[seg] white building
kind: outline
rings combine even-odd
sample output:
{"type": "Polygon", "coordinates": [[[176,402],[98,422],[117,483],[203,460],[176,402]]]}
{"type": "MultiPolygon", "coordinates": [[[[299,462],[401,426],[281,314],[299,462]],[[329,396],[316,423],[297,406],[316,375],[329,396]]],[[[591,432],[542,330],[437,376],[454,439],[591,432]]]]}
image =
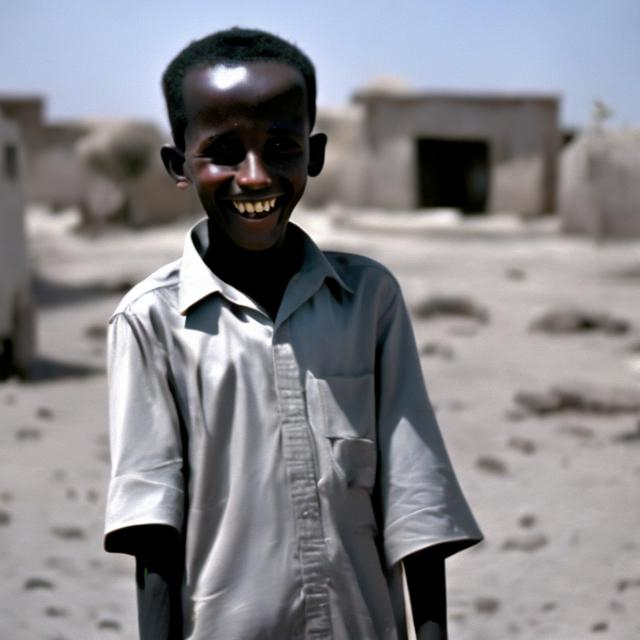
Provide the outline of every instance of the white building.
{"type": "Polygon", "coordinates": [[[34,307],[32,301],[24,226],[23,161],[22,150],[18,125],[0,115],[0,377],[4,377],[14,371],[20,374],[24,373],[35,351],[34,336],[34,307]]]}

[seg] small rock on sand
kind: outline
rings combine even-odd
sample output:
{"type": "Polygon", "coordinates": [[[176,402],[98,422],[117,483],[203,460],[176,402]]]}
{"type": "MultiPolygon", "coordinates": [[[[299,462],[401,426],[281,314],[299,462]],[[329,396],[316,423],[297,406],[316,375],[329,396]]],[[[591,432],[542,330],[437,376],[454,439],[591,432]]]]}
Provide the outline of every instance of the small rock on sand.
{"type": "Polygon", "coordinates": [[[51,530],[52,534],[62,539],[67,540],[80,540],[86,537],[84,530],[78,527],[72,526],[62,526],[60,527],[53,527],[51,530]]]}
{"type": "Polygon", "coordinates": [[[612,437],[612,441],[623,444],[630,443],[640,443],[640,422],[638,422],[634,428],[628,431],[617,434],[612,437]]]}
{"type": "Polygon", "coordinates": [[[37,440],[41,439],[42,433],[38,428],[25,426],[26,427],[20,427],[16,430],[15,435],[16,439],[20,441],[37,440]]]}
{"type": "Polygon", "coordinates": [[[594,632],[603,632],[607,631],[609,627],[608,622],[604,621],[598,621],[591,626],[591,631],[594,632]]]}
{"type": "Polygon", "coordinates": [[[448,316],[461,317],[473,320],[482,323],[487,323],[489,320],[489,313],[485,308],[478,304],[470,298],[465,296],[434,295],[426,299],[414,307],[413,311],[416,317],[421,320],[428,320],[437,317],[448,316]]]}
{"type": "Polygon", "coordinates": [[[475,608],[479,613],[484,614],[492,614],[498,611],[501,602],[497,599],[492,597],[481,597],[475,600],[475,608]]]}
{"type": "Polygon", "coordinates": [[[576,424],[569,424],[565,425],[558,426],[558,431],[561,433],[585,440],[590,439],[594,437],[594,431],[590,428],[582,425],[576,424]]]}
{"type": "Polygon", "coordinates": [[[103,619],[98,622],[97,629],[108,630],[119,631],[121,628],[121,624],[117,620],[109,619],[103,619]]]}
{"type": "Polygon", "coordinates": [[[98,340],[105,340],[107,333],[107,329],[105,325],[101,324],[92,324],[85,328],[84,335],[88,338],[98,340]]]}
{"type": "Polygon", "coordinates": [[[533,552],[549,544],[547,536],[541,533],[534,533],[513,538],[509,538],[505,540],[501,548],[506,551],[516,550],[518,551],[533,552]]]}
{"type": "Polygon", "coordinates": [[[54,589],[54,584],[50,581],[46,579],[38,577],[33,577],[27,579],[22,587],[26,590],[32,590],[43,589],[50,590],[54,589]]]}
{"type": "Polygon", "coordinates": [[[519,517],[518,522],[519,526],[523,528],[529,529],[534,527],[537,521],[536,515],[530,514],[524,514],[519,517]]]}
{"type": "Polygon", "coordinates": [[[0,511],[0,526],[7,526],[10,524],[11,520],[11,513],[3,509],[1,510],[0,511]]]}
{"type": "Polygon", "coordinates": [[[38,407],[36,414],[37,417],[44,420],[49,420],[53,419],[54,415],[52,410],[50,408],[46,407],[38,407]]]}
{"type": "Polygon", "coordinates": [[[619,592],[623,592],[631,588],[636,588],[640,589],[640,578],[625,578],[620,580],[619,580],[616,587],[619,592]]]}
{"type": "Polygon", "coordinates": [[[506,464],[498,458],[493,456],[481,456],[476,461],[476,466],[482,470],[495,475],[506,475],[508,471],[506,464]]]}
{"type": "Polygon", "coordinates": [[[507,444],[510,448],[518,451],[526,455],[530,455],[536,452],[537,446],[535,442],[529,439],[517,436],[513,436],[508,440],[507,444]]]}
{"type": "Polygon", "coordinates": [[[517,405],[534,414],[541,415],[550,414],[570,410],[598,414],[636,413],[640,411],[640,387],[617,387],[588,383],[577,382],[551,386],[549,390],[541,392],[517,392],[514,399],[517,405]]]}
{"type": "Polygon", "coordinates": [[[454,351],[452,347],[446,344],[438,342],[428,342],[421,346],[420,351],[421,355],[440,357],[445,360],[451,360],[454,356],[454,351]]]}
{"type": "Polygon", "coordinates": [[[507,269],[505,273],[506,278],[510,280],[516,281],[520,281],[524,280],[527,276],[526,271],[521,268],[517,267],[512,267],[507,269]]]}
{"type": "Polygon", "coordinates": [[[625,319],[614,317],[605,312],[595,312],[572,308],[560,308],[550,310],[534,321],[531,325],[532,330],[554,335],[574,333],[599,331],[611,335],[620,335],[628,332],[631,324],[625,319]]]}

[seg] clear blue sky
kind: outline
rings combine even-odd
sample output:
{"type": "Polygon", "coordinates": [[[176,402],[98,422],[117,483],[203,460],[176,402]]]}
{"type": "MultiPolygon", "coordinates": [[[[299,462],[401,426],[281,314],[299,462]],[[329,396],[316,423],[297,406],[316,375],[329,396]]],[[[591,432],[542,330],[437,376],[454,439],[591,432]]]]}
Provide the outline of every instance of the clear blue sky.
{"type": "Polygon", "coordinates": [[[347,102],[353,90],[380,73],[399,75],[417,88],[549,92],[563,95],[562,123],[577,126],[588,122],[593,98],[601,98],[613,108],[615,123],[640,125],[640,0],[318,0],[274,0],[259,2],[255,0],[183,0],[172,2],[164,0],[2,0],[0,7],[0,91],[46,94],[50,119],[95,116],[133,116],[165,121],[159,83],[160,74],[171,57],[191,40],[218,29],[236,25],[265,28],[300,44],[316,63],[320,87],[319,104],[338,105],[347,102]]]}

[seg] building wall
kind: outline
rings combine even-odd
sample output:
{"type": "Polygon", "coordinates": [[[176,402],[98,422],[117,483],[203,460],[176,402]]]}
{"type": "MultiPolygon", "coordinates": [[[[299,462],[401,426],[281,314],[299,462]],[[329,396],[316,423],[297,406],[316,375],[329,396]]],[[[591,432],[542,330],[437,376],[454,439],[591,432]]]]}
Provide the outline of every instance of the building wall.
{"type": "Polygon", "coordinates": [[[568,233],[587,235],[598,239],[617,238],[640,238],[640,130],[616,131],[591,130],[576,138],[563,152],[561,165],[560,210],[563,230],[568,233]]]}
{"type": "Polygon", "coordinates": [[[328,139],[323,170],[319,176],[309,179],[302,203],[308,207],[319,207],[334,203],[350,206],[360,206],[366,203],[364,186],[366,162],[366,151],[364,144],[362,129],[362,110],[355,106],[337,109],[319,109],[314,132],[323,132],[328,139]]]}
{"type": "Polygon", "coordinates": [[[0,339],[12,341],[14,364],[21,370],[26,369],[34,350],[34,311],[32,305],[24,223],[24,197],[23,192],[24,154],[18,126],[0,114],[0,306],[0,339]]]}
{"type": "Polygon", "coordinates": [[[389,208],[414,208],[417,203],[417,173],[416,140],[420,138],[432,138],[458,140],[484,140],[489,144],[490,162],[489,211],[514,211],[526,214],[538,214],[555,210],[556,164],[560,141],[558,125],[558,104],[555,98],[491,96],[466,96],[427,94],[406,95],[360,94],[355,98],[365,106],[364,135],[368,161],[365,191],[367,205],[389,208]]]}

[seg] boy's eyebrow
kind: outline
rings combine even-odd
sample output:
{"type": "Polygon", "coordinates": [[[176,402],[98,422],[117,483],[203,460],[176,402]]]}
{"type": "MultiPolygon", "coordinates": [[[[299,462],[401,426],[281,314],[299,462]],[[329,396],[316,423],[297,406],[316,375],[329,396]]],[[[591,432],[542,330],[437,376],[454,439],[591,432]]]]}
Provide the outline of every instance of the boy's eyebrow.
{"type": "Polygon", "coordinates": [[[268,133],[273,134],[287,134],[300,135],[303,131],[303,126],[295,126],[280,124],[275,124],[268,128],[268,133]]]}

